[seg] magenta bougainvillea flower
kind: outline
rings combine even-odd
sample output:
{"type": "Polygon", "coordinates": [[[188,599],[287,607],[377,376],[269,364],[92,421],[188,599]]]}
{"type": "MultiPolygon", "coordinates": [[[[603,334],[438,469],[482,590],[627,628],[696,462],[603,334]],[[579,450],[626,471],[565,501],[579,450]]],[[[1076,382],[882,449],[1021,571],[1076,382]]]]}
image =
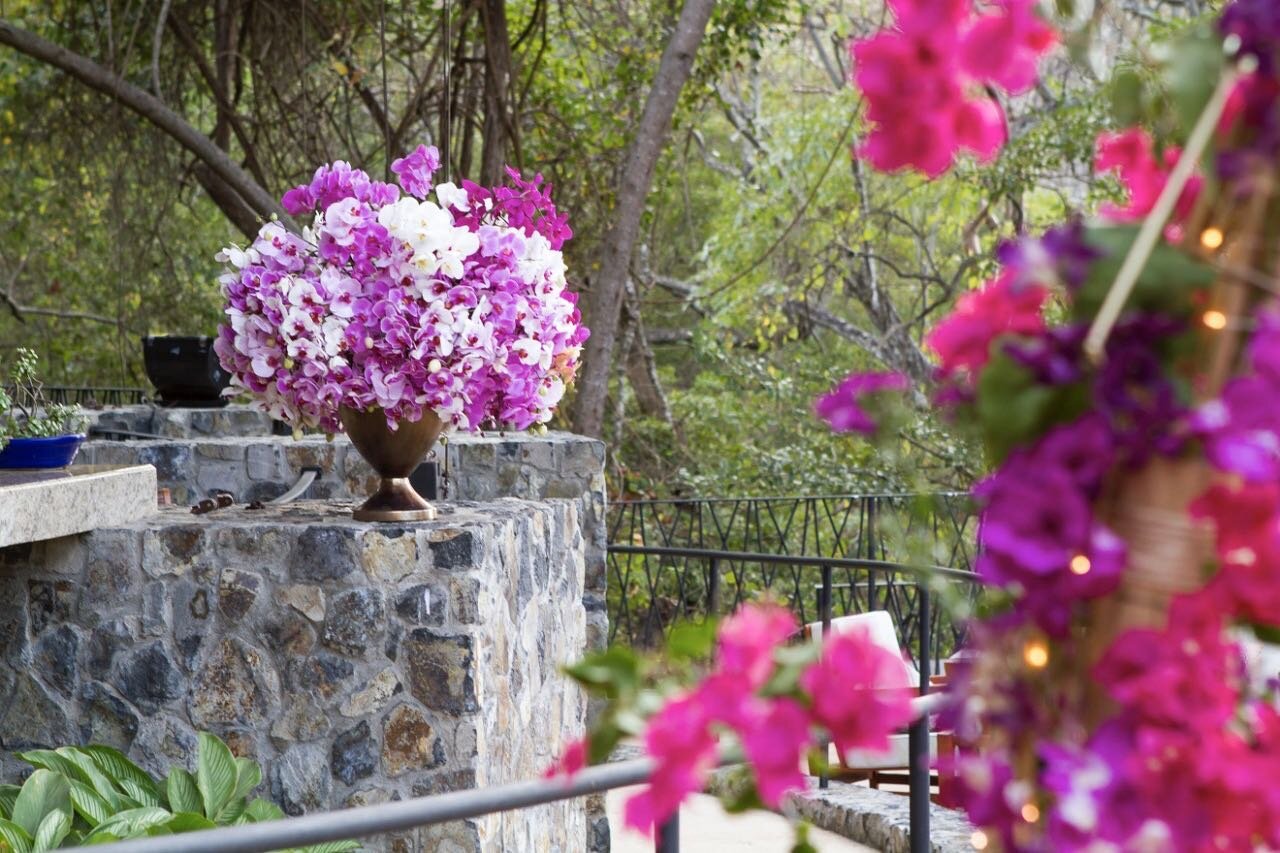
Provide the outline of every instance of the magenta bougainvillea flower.
{"type": "MultiPolygon", "coordinates": [[[[804,787],[802,763],[807,752],[819,744],[818,735],[823,729],[843,749],[884,748],[891,733],[902,728],[912,717],[912,688],[904,683],[904,662],[859,631],[836,635],[823,646],[819,659],[792,672],[787,680],[803,692],[772,695],[765,689],[780,667],[778,649],[794,635],[796,624],[791,614],[777,605],[747,605],[723,622],[718,630],[715,666],[699,683],[673,697],[648,721],[644,735],[645,750],[656,762],[649,786],[629,799],[625,808],[626,825],[645,832],[665,822],[688,796],[702,789],[717,757],[722,736],[738,741],[754,774],[757,791],[765,805],[778,807],[787,793],[804,787]]],[[[559,760],[550,773],[577,763],[573,756],[559,760]]]]}
{"type": "Polygon", "coordinates": [[[856,153],[882,172],[912,167],[933,178],[949,170],[960,150],[969,150],[983,162],[995,157],[1007,138],[1005,119],[1000,106],[982,87],[997,86],[1012,94],[1027,90],[1037,78],[1036,61],[1057,43],[1056,32],[1036,15],[1034,0],[1000,0],[978,16],[969,0],[934,2],[900,1],[892,3],[897,26],[849,45],[854,67],[854,81],[867,100],[867,117],[874,127],[856,153]]]}
{"type": "Polygon", "coordinates": [[[754,607],[743,608],[725,620],[717,631],[717,664],[722,672],[740,677],[749,691],[761,688],[774,669],[773,655],[778,645],[794,634],[799,626],[790,611],[780,605],[762,605],[754,607]]]}
{"type": "Polygon", "coordinates": [[[717,739],[710,727],[712,717],[705,698],[700,691],[695,691],[670,701],[647,723],[644,739],[646,752],[655,759],[656,765],[647,787],[627,800],[624,813],[627,826],[649,833],[653,827],[666,821],[686,798],[702,789],[707,774],[716,764],[717,739]]]}
{"type": "Polygon", "coordinates": [[[898,373],[871,373],[851,373],[832,391],[818,399],[815,404],[815,413],[829,424],[834,432],[857,432],[866,435],[874,434],[878,425],[874,418],[863,408],[865,397],[881,392],[892,391],[903,391],[910,387],[910,380],[905,375],[898,373]]]}
{"type": "Polygon", "coordinates": [[[834,744],[843,751],[866,749],[883,751],[889,744],[888,736],[912,720],[911,699],[913,686],[905,683],[903,662],[891,652],[875,644],[866,632],[857,629],[834,635],[824,643],[821,659],[801,677],[801,684],[811,696],[813,719],[828,730],[834,744]],[[840,689],[831,689],[833,685],[841,685],[840,689]]]}
{"type": "Polygon", "coordinates": [[[1045,330],[1042,309],[1049,292],[1038,284],[1018,284],[1014,271],[1006,270],[1002,275],[978,290],[971,291],[960,297],[952,313],[929,332],[924,342],[939,356],[941,373],[945,378],[961,374],[976,374],[990,359],[992,342],[1005,335],[1036,336],[1045,330]]]}
{"type": "Polygon", "coordinates": [[[229,266],[221,280],[228,320],[214,346],[236,389],[250,392],[264,411],[297,427],[337,432],[339,407],[382,408],[392,429],[402,420],[416,421],[431,410],[452,427],[474,430],[487,423],[520,429],[548,421],[576,371],[581,347],[588,334],[566,280],[561,246],[570,233],[539,178],[527,183],[511,172],[511,186],[475,193],[445,183],[433,188],[440,205],[425,199],[439,158],[433,148],[422,147],[393,165],[408,195],[340,161],[318,169],[311,182],[286,192],[283,203],[293,215],[315,214],[311,226],[294,235],[277,222],[266,223],[249,248],[228,247],[218,257],[229,266]]]}
{"type": "MultiPolygon", "coordinates": [[[[1096,143],[1095,169],[1100,173],[1114,172],[1129,196],[1125,205],[1105,204],[1099,211],[1102,216],[1121,222],[1137,221],[1146,217],[1154,207],[1182,150],[1178,146],[1170,146],[1164,150],[1162,160],[1157,159],[1151,137],[1146,130],[1136,127],[1121,132],[1100,134],[1096,143]]],[[[1203,177],[1194,175],[1182,190],[1165,233],[1170,242],[1178,242],[1182,236],[1182,224],[1190,214],[1203,187],[1203,177]]]]}

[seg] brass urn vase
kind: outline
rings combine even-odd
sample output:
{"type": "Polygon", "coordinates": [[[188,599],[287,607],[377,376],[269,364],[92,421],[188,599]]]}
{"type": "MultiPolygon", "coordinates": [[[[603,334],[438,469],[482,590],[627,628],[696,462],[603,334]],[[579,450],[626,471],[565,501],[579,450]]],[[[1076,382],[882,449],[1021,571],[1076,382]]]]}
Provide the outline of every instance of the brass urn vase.
{"type": "Polygon", "coordinates": [[[385,412],[380,408],[362,411],[344,406],[340,409],[340,420],[354,447],[380,477],[379,488],[366,502],[352,512],[355,520],[379,522],[404,522],[432,520],[437,517],[437,509],[415,491],[408,478],[444,431],[444,424],[434,412],[428,411],[416,422],[402,421],[394,431],[388,427],[385,412]]]}

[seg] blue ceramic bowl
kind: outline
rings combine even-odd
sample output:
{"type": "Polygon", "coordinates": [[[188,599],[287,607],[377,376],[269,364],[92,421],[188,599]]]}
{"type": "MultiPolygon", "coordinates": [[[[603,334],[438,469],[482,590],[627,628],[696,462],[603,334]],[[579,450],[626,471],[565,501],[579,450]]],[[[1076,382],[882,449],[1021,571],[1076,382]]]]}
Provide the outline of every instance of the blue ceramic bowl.
{"type": "Polygon", "coordinates": [[[13,438],[0,451],[0,469],[47,469],[62,468],[70,465],[85,437],[81,434],[50,437],[28,438],[13,438]]]}

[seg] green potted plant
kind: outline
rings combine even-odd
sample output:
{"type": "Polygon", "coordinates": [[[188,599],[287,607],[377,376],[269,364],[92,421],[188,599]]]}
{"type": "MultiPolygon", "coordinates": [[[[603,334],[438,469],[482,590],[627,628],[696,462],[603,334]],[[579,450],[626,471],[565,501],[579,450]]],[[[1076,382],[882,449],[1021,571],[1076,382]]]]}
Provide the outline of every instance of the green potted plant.
{"type": "Polygon", "coordinates": [[[65,467],[71,463],[84,437],[84,418],[76,407],[51,403],[43,393],[43,384],[38,377],[38,356],[29,349],[19,348],[4,385],[0,385],[0,469],[44,469],[65,467]]]}

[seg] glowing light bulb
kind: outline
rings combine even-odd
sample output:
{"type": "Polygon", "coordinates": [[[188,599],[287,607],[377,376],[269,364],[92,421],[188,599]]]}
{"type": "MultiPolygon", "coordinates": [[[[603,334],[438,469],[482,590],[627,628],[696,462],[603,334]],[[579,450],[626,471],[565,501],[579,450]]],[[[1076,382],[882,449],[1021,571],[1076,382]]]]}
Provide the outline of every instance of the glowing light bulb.
{"type": "Polygon", "coordinates": [[[1024,820],[1029,823],[1034,823],[1040,819],[1040,810],[1035,804],[1029,803],[1022,807],[1021,811],[1021,815],[1024,820]]]}
{"type": "Polygon", "coordinates": [[[989,841],[986,833],[981,830],[976,830],[971,834],[970,841],[971,846],[976,850],[982,851],[988,847],[989,841]]]}
{"type": "Polygon", "coordinates": [[[1225,329],[1228,323],[1228,318],[1223,312],[1216,310],[1209,310],[1204,313],[1202,317],[1203,324],[1208,328],[1214,330],[1220,330],[1225,329]]]}
{"type": "Polygon", "coordinates": [[[1215,227],[1208,227],[1200,235],[1201,245],[1208,250],[1215,250],[1221,247],[1225,240],[1225,235],[1221,230],[1215,227]]]}
{"type": "Polygon", "coordinates": [[[1070,562],[1070,570],[1073,574],[1082,576],[1088,573],[1091,569],[1091,561],[1085,554],[1079,554],[1072,558],[1070,562]]]}
{"type": "Polygon", "coordinates": [[[1038,641],[1028,642],[1024,649],[1024,659],[1027,665],[1035,669],[1041,669],[1048,665],[1049,657],[1049,651],[1047,647],[1043,642],[1038,641]]]}

